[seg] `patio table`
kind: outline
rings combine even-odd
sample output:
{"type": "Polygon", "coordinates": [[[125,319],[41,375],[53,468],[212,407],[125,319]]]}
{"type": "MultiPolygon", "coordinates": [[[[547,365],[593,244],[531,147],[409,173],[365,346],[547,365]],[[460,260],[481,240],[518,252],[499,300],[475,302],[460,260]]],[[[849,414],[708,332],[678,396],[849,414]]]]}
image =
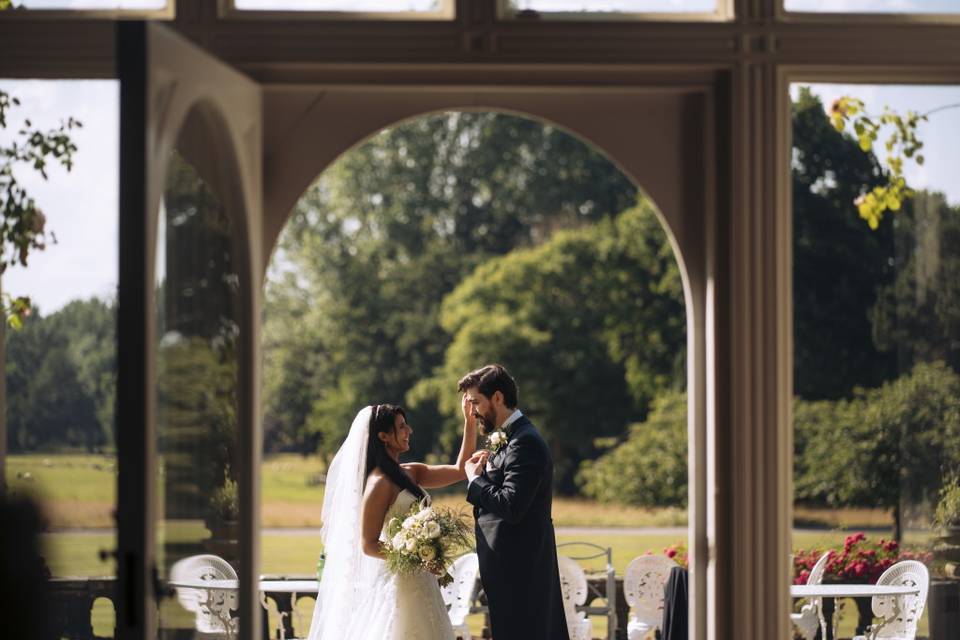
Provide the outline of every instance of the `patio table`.
{"type": "Polygon", "coordinates": [[[816,585],[791,585],[790,590],[791,596],[795,598],[804,598],[817,597],[834,599],[839,598],[871,598],[875,596],[896,596],[892,614],[876,624],[871,625],[866,631],[868,640],[875,640],[880,630],[896,619],[900,612],[900,605],[903,596],[918,595],[920,591],[918,587],[908,586],[856,584],[820,584],[816,585]]]}
{"type": "MultiPolygon", "coordinates": [[[[234,629],[231,623],[230,609],[224,606],[226,592],[234,592],[239,590],[239,581],[235,579],[192,579],[188,580],[172,580],[167,582],[167,587],[201,589],[206,593],[205,605],[223,624],[229,638],[234,638],[234,629]]],[[[266,612],[268,606],[265,594],[289,594],[291,611],[296,611],[297,594],[316,594],[320,585],[317,580],[290,580],[260,579],[259,584],[260,601],[266,612]]],[[[283,622],[288,613],[278,606],[279,618],[277,625],[277,637],[284,640],[291,627],[283,622]]]]}

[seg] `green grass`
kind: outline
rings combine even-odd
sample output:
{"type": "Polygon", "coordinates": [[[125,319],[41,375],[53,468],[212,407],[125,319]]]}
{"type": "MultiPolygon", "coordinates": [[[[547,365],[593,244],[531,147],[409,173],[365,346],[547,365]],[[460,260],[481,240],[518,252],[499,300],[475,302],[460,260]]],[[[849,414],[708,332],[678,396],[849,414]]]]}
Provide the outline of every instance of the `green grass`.
{"type": "MultiPolygon", "coordinates": [[[[42,537],[46,559],[53,576],[115,576],[114,561],[102,562],[98,557],[98,550],[115,548],[112,513],[115,502],[116,479],[115,460],[109,455],[8,455],[6,477],[12,491],[31,494],[39,498],[53,532],[42,537]],[[56,533],[57,528],[102,528],[104,533],[56,533]]],[[[324,489],[314,481],[324,468],[319,458],[294,455],[269,456],[262,466],[263,527],[318,526],[324,489]]],[[[685,526],[687,513],[679,509],[652,510],[599,504],[583,499],[559,498],[554,503],[555,526],[640,527],[685,526]]],[[[320,550],[319,538],[310,535],[294,537],[268,534],[262,537],[262,573],[311,576],[320,550]]],[[[632,558],[648,551],[659,553],[666,547],[684,540],[668,535],[593,534],[558,537],[558,543],[581,539],[613,548],[613,565],[620,575],[632,558]]],[[[877,510],[822,510],[798,509],[798,517],[806,524],[816,523],[827,527],[845,526],[850,529],[881,526],[889,520],[889,513],[877,510]]],[[[840,545],[847,533],[839,529],[795,531],[792,544],[796,550],[840,545]]],[[[178,542],[199,541],[209,535],[201,521],[170,522],[159,534],[162,539],[178,542]]],[[[101,599],[94,606],[93,619],[97,635],[107,635],[113,624],[112,604],[101,599]]],[[[464,505],[461,487],[435,494],[439,504],[464,505]]],[[[855,623],[855,608],[850,604],[841,619],[841,636],[850,637],[855,623]]],[[[172,603],[164,609],[165,619],[176,625],[190,623],[172,603]]],[[[927,545],[932,535],[928,532],[909,532],[904,542],[909,545],[927,545]]],[[[313,602],[305,598],[298,607],[304,624],[308,626],[313,602]]],[[[605,628],[603,619],[594,619],[594,635],[598,637],[605,628]]],[[[474,615],[470,627],[479,635],[481,619],[474,615]]],[[[295,619],[295,627],[301,636],[307,632],[295,619]]],[[[597,563],[586,568],[601,569],[597,563]]],[[[925,634],[926,619],[920,629],[925,634]]]]}

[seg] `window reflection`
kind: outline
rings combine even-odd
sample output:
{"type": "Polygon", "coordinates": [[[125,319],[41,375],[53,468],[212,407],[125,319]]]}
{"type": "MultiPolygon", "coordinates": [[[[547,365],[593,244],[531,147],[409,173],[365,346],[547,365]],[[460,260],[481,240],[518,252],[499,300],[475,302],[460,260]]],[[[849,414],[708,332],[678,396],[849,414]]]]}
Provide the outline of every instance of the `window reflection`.
{"type": "Polygon", "coordinates": [[[211,633],[226,633],[225,624],[237,625],[237,590],[222,591],[191,589],[188,582],[207,578],[236,579],[238,563],[239,477],[237,402],[239,277],[233,260],[231,223],[220,196],[226,185],[217,183],[219,164],[206,127],[212,119],[195,111],[188,118],[168,163],[168,174],[158,229],[156,302],[157,322],[157,416],[158,484],[160,510],[158,561],[162,578],[174,582],[176,597],[163,600],[159,610],[160,638],[173,638],[193,627],[211,633]],[[206,553],[219,558],[208,563],[206,553]]]}

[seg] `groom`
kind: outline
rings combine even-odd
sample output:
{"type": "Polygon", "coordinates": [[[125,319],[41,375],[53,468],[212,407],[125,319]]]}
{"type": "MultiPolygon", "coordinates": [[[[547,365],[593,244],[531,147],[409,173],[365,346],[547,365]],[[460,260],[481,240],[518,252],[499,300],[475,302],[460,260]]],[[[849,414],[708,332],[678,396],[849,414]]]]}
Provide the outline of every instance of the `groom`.
{"type": "Polygon", "coordinates": [[[467,500],[474,505],[477,550],[482,584],[488,601],[493,640],[567,640],[568,636],[561,593],[554,530],[551,516],[553,465],[548,446],[532,422],[517,409],[518,390],[516,383],[504,367],[492,363],[468,374],[459,381],[459,390],[465,394],[484,435],[502,429],[508,442],[492,455],[484,450],[475,454],[465,464],[468,483],[467,500]]]}

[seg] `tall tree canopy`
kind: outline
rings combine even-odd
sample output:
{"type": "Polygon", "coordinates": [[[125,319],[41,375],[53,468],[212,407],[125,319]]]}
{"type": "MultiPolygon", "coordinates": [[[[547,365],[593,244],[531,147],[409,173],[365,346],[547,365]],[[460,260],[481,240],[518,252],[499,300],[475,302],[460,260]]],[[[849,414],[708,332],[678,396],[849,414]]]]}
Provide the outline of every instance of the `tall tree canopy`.
{"type": "MultiPolygon", "coordinates": [[[[637,189],[612,163],[584,142],[555,127],[534,120],[496,113],[446,113],[411,120],[380,133],[343,156],[300,201],[283,235],[267,292],[266,343],[266,431],[270,446],[330,450],[338,444],[358,407],[370,402],[403,402],[409,390],[442,364],[450,337],[440,324],[440,302],[484,260],[543,242],[555,229],[575,227],[615,215],[637,202],[637,189]]],[[[409,419],[416,428],[413,455],[424,456],[434,449],[440,417],[436,406],[420,402],[409,419]]]]}
{"type": "MultiPolygon", "coordinates": [[[[652,399],[663,390],[684,386],[685,322],[681,277],[667,238],[653,209],[645,203],[618,216],[583,228],[558,232],[545,244],[488,261],[466,278],[444,301],[440,323],[453,338],[437,376],[418,385],[410,397],[416,404],[429,397],[451,418],[445,423],[455,428],[459,404],[452,387],[459,375],[481,363],[496,361],[505,364],[519,381],[522,409],[532,416],[553,447],[559,487],[572,492],[574,472],[581,461],[596,456],[595,438],[621,435],[629,422],[643,418],[652,399]]],[[[448,447],[457,440],[453,428],[445,434],[448,447]]]]}
{"type": "Polygon", "coordinates": [[[895,360],[890,353],[881,352],[874,343],[870,314],[880,288],[890,283],[894,274],[893,216],[887,216],[873,232],[861,220],[853,202],[862,190],[881,181],[882,169],[873,154],[862,151],[856,140],[839,132],[832,126],[819,98],[804,87],[793,105],[793,266],[795,347],[794,352],[795,391],[801,397],[811,399],[846,397],[856,386],[875,387],[895,375],[895,360]]]}

